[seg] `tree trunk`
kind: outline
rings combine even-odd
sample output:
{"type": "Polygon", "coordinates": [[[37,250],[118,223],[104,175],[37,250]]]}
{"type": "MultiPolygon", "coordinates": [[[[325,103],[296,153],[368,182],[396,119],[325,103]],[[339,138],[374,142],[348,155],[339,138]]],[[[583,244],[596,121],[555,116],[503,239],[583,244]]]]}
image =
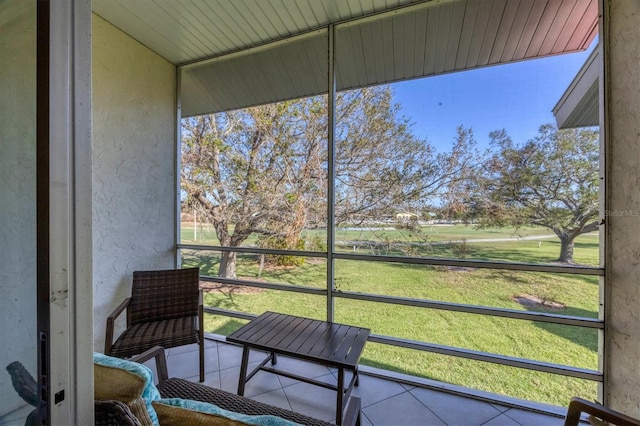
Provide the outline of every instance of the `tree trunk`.
{"type": "Polygon", "coordinates": [[[229,278],[236,279],[236,252],[222,252],[222,256],[221,256],[218,276],[224,278],[229,278]]]}
{"type": "Polygon", "coordinates": [[[559,262],[574,264],[573,256],[574,252],[574,244],[575,236],[571,235],[564,235],[560,236],[561,246],[560,255],[558,259],[559,262]]]}
{"type": "Polygon", "coordinates": [[[259,270],[258,275],[260,278],[264,270],[265,259],[265,255],[264,254],[260,254],[259,259],[259,270]]]}

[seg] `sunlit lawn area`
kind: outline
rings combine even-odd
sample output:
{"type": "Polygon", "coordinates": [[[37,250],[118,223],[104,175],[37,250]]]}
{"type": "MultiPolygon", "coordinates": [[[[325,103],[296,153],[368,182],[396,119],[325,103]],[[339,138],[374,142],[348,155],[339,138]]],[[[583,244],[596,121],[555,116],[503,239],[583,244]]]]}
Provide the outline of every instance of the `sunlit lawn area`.
{"type": "MultiPolygon", "coordinates": [[[[342,291],[389,295],[522,310],[545,310],[564,315],[598,317],[598,277],[582,275],[564,275],[482,269],[434,267],[429,266],[338,260],[335,266],[337,288],[342,291]]],[[[597,331],[582,328],[402,306],[336,298],[336,321],[368,327],[377,334],[597,370],[597,331]]],[[[597,385],[591,382],[457,358],[372,343],[368,343],[362,359],[363,364],[517,397],[564,406],[571,396],[578,395],[588,399],[595,398],[597,385]]],[[[226,288],[206,293],[206,305],[258,314],[268,310],[321,319],[325,319],[326,299],[322,296],[266,290],[247,291],[241,288],[226,288]]],[[[553,261],[559,251],[559,242],[553,239],[540,240],[468,243],[467,259],[494,259],[547,263],[553,261]]],[[[322,259],[309,260],[301,266],[293,268],[265,268],[259,276],[257,256],[241,255],[238,262],[238,277],[286,284],[325,288],[326,262],[322,259]]],[[[598,265],[598,235],[585,235],[577,240],[574,259],[579,263],[598,265]]],[[[218,253],[183,252],[184,264],[200,266],[203,274],[217,275],[218,253]]],[[[226,335],[241,325],[242,321],[221,316],[209,316],[206,320],[206,331],[226,335]]],[[[451,238],[500,238],[513,234],[506,230],[493,237],[477,237],[469,227],[455,226],[448,231],[451,238]]],[[[443,244],[438,256],[454,257],[443,244]]]]}
{"type": "MultiPolygon", "coordinates": [[[[493,228],[477,229],[473,224],[461,224],[455,225],[445,224],[421,225],[418,232],[425,240],[435,242],[466,239],[511,238],[551,235],[552,231],[541,227],[524,227],[518,230],[510,228],[493,228]]],[[[410,241],[415,239],[417,234],[404,230],[396,229],[392,223],[388,225],[378,225],[370,227],[363,227],[359,229],[352,227],[340,227],[336,229],[336,240],[352,240],[363,239],[367,240],[380,239],[386,239],[402,241],[410,241]]],[[[181,230],[182,242],[187,243],[217,244],[215,233],[211,225],[203,223],[182,222],[181,230]]],[[[303,238],[316,235],[322,238],[326,238],[326,230],[308,230],[303,233],[303,238]]],[[[242,245],[250,245],[255,243],[256,237],[251,237],[242,245]]]]}
{"type": "MultiPolygon", "coordinates": [[[[480,239],[529,237],[534,236],[550,235],[552,232],[546,228],[536,227],[525,227],[516,231],[515,229],[493,228],[477,229],[474,224],[463,225],[436,224],[420,226],[420,234],[429,241],[435,242],[444,241],[466,239],[480,239]]],[[[411,240],[411,233],[405,230],[397,230],[392,226],[359,230],[355,230],[352,228],[338,228],[336,231],[336,240],[350,240],[369,237],[372,235],[401,240],[411,240]]]]}

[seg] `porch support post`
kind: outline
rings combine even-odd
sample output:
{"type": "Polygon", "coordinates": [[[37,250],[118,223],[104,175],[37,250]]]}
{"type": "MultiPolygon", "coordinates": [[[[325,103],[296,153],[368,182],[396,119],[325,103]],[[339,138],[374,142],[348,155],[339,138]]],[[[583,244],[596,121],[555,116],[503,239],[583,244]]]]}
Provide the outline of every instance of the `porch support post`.
{"type": "Polygon", "coordinates": [[[328,32],[328,127],[327,143],[328,145],[327,202],[327,249],[328,253],[327,260],[327,321],[334,322],[334,305],[333,292],[335,288],[334,260],[335,238],[335,127],[335,101],[336,93],[335,70],[335,26],[330,24],[328,32]]]}
{"type": "Polygon", "coordinates": [[[602,108],[606,148],[605,169],[606,177],[604,213],[606,222],[605,241],[605,291],[604,295],[606,322],[604,344],[604,373],[603,398],[606,405],[633,417],[640,418],[640,198],[640,79],[638,79],[640,59],[640,2],[633,0],[601,0],[602,24],[601,35],[604,63],[604,77],[601,81],[602,108]]]}

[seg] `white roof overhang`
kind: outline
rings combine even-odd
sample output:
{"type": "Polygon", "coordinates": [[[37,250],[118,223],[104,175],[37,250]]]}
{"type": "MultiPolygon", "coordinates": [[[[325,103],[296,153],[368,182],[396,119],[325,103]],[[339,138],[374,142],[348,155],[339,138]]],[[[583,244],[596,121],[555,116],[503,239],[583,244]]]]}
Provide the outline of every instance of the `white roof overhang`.
{"type": "Polygon", "coordinates": [[[181,113],[183,117],[235,109],[283,100],[325,93],[328,87],[329,25],[335,24],[336,90],[343,90],[583,50],[587,48],[597,32],[598,13],[596,0],[434,0],[426,1],[390,0],[240,0],[231,2],[220,0],[194,0],[182,2],[171,0],[93,0],[93,8],[96,13],[173,63],[181,66],[181,113]]]}
{"type": "Polygon", "coordinates": [[[596,46],[557,103],[554,107],[552,111],[555,117],[558,128],[572,128],[594,126],[599,125],[599,76],[600,72],[599,67],[599,48],[596,46]]]}

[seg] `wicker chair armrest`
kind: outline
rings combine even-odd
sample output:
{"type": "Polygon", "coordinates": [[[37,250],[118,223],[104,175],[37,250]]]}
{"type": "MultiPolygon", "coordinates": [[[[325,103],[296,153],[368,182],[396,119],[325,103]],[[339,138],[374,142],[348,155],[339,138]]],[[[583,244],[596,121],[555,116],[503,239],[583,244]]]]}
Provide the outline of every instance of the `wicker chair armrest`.
{"type": "Polygon", "coordinates": [[[113,344],[114,324],[117,318],[129,305],[131,298],[127,298],[123,300],[107,318],[106,323],[105,344],[105,348],[104,353],[107,355],[111,355],[111,348],[113,344]]]}
{"type": "Polygon", "coordinates": [[[155,358],[156,371],[158,376],[158,381],[161,382],[168,379],[168,372],[166,360],[165,351],[163,347],[159,346],[156,346],[138,355],[132,356],[129,360],[140,363],[143,363],[151,359],[155,358]]]}
{"type": "Polygon", "coordinates": [[[630,417],[599,404],[588,401],[577,397],[573,397],[570,402],[565,420],[565,426],[575,426],[579,424],[580,420],[580,415],[584,412],[604,421],[620,426],[640,426],[640,420],[630,417]]]}
{"type": "Polygon", "coordinates": [[[184,379],[176,378],[171,378],[159,384],[158,389],[163,398],[178,398],[196,400],[214,404],[226,410],[249,415],[268,415],[277,416],[282,418],[303,425],[312,426],[335,426],[330,423],[288,410],[268,405],[236,394],[184,379]]]}
{"type": "Polygon", "coordinates": [[[6,366],[6,368],[11,378],[12,385],[20,397],[26,402],[35,407],[37,407],[40,401],[38,394],[38,385],[36,381],[20,361],[15,361],[6,366]]]}

